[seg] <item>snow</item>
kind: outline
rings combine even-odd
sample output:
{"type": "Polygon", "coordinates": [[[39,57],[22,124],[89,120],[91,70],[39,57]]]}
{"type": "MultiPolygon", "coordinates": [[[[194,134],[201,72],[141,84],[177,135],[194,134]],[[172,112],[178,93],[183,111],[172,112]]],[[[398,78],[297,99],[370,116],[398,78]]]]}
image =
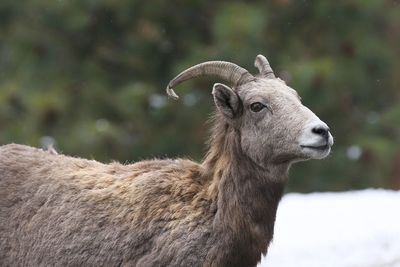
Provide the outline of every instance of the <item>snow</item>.
{"type": "Polygon", "coordinates": [[[400,266],[400,191],[393,191],[378,189],[371,189],[360,191],[353,191],[338,193],[317,193],[305,194],[291,193],[284,196],[278,208],[274,239],[270,246],[268,254],[258,266],[263,267],[393,267],[400,266]]]}

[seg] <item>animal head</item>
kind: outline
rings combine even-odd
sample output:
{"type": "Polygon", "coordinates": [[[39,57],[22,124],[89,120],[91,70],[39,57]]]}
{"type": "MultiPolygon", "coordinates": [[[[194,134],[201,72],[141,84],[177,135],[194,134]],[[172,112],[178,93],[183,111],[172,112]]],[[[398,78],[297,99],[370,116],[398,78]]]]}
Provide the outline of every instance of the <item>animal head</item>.
{"type": "Polygon", "coordinates": [[[244,69],[230,62],[218,61],[205,62],[194,66],[182,72],[170,82],[167,88],[168,95],[176,99],[178,98],[173,89],[177,85],[182,82],[199,76],[214,75],[230,83],[232,87],[219,83],[214,84],[212,92],[216,106],[221,118],[240,135],[240,143],[242,151],[255,162],[261,165],[269,163],[281,163],[312,159],[321,159],[329,155],[333,142],[333,138],[326,123],[320,120],[312,111],[302,104],[299,96],[296,91],[288,86],[281,79],[276,78],[266,58],[259,54],[254,62],[260,73],[254,76],[244,69]]]}

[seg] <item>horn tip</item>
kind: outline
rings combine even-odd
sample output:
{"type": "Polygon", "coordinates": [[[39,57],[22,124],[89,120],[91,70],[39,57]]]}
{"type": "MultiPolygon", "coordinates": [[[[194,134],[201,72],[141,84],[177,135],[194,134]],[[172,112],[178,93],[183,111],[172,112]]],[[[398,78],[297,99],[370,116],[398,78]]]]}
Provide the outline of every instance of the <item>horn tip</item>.
{"type": "Polygon", "coordinates": [[[175,100],[179,99],[179,97],[169,85],[168,85],[166,89],[166,91],[169,97],[173,98],[175,100]]]}
{"type": "Polygon", "coordinates": [[[259,54],[258,56],[257,54],[255,61],[254,60],[254,65],[257,69],[258,68],[262,66],[262,62],[265,62],[266,60],[266,59],[263,55],[259,54]]]}

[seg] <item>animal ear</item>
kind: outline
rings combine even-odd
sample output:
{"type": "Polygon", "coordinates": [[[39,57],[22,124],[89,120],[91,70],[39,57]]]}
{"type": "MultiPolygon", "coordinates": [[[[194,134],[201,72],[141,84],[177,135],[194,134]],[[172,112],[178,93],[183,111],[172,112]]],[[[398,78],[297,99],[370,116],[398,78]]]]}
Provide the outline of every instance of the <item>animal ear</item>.
{"type": "Polygon", "coordinates": [[[218,109],[223,115],[229,119],[233,119],[239,113],[240,105],[240,100],[237,94],[229,87],[225,85],[220,83],[215,83],[217,84],[214,84],[212,93],[214,98],[214,101],[218,109]]]}

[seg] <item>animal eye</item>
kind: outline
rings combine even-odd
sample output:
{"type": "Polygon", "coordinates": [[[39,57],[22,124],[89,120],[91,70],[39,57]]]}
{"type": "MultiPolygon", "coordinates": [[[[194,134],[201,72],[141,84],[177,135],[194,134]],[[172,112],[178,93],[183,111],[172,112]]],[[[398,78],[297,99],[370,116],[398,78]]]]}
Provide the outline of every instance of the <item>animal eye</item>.
{"type": "Polygon", "coordinates": [[[250,106],[251,111],[255,112],[259,112],[260,111],[264,108],[266,107],[266,106],[259,102],[254,102],[256,103],[252,103],[250,106]]]}

